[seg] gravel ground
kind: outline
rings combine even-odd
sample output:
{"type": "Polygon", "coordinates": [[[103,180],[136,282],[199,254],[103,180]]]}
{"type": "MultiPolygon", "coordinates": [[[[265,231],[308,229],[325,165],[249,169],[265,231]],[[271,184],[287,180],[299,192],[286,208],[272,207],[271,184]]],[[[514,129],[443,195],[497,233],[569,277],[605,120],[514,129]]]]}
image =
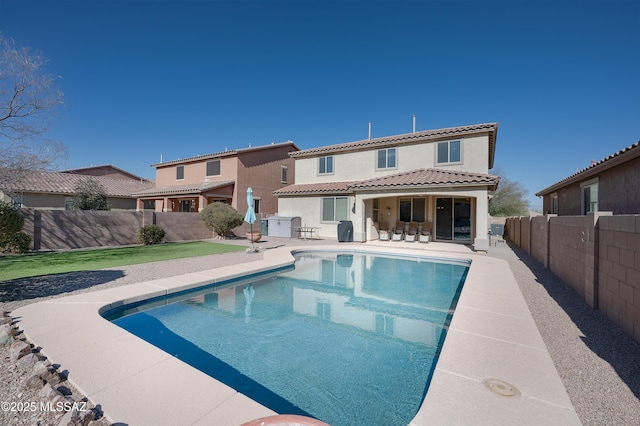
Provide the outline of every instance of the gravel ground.
{"type": "MultiPolygon", "coordinates": [[[[539,265],[525,253],[504,243],[499,243],[490,249],[488,255],[502,258],[508,261],[581,421],[586,425],[636,425],[640,416],[640,346],[598,312],[590,309],[578,295],[553,274],[539,265]]],[[[237,252],[217,255],[114,268],[96,271],[0,282],[0,310],[11,311],[21,306],[56,297],[126,285],[138,282],[262,259],[262,253],[237,252]]],[[[25,388],[23,383],[27,375],[9,361],[8,347],[0,346],[2,365],[0,369],[0,401],[14,402],[43,400],[36,392],[25,388]]],[[[61,417],[37,413],[11,413],[0,410],[0,425],[57,425],[61,417]]],[[[265,249],[285,244],[289,240],[273,241],[258,244],[265,249]]],[[[296,240],[296,245],[315,243],[296,240]]],[[[245,240],[231,242],[247,246],[245,240]]],[[[66,386],[74,390],[70,384],[62,382],[66,386]]]]}

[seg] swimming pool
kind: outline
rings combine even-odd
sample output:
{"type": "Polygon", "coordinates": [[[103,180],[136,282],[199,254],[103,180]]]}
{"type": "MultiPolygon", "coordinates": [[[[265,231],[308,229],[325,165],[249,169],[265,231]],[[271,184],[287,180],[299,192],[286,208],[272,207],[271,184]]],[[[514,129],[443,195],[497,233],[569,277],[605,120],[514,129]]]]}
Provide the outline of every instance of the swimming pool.
{"type": "Polygon", "coordinates": [[[405,425],[411,421],[423,400],[449,322],[469,266],[468,261],[393,256],[358,252],[297,252],[295,269],[226,282],[170,298],[111,312],[106,315],[113,322],[277,412],[310,415],[333,425],[350,424],[372,424],[405,425]]]}

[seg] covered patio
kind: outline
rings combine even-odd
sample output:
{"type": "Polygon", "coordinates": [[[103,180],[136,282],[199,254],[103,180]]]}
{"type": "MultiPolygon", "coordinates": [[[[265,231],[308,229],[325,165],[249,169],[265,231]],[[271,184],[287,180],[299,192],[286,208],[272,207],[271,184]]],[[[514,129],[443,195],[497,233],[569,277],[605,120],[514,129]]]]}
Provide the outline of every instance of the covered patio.
{"type": "Polygon", "coordinates": [[[223,202],[231,204],[233,199],[235,181],[225,181],[221,182],[207,182],[196,184],[158,187],[136,192],[133,194],[137,199],[137,211],[144,210],[144,206],[152,200],[155,204],[155,212],[200,212],[209,204],[215,202],[223,202]]]}

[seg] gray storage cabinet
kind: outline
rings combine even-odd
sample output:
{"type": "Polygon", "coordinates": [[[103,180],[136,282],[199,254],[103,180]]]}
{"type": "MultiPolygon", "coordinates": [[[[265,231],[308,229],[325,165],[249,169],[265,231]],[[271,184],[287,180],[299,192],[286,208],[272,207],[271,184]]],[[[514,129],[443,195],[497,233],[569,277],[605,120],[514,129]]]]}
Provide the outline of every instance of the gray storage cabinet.
{"type": "Polygon", "coordinates": [[[298,230],[295,228],[300,228],[301,224],[301,217],[289,217],[273,216],[268,218],[268,235],[272,237],[279,237],[292,238],[298,236],[298,230]]]}

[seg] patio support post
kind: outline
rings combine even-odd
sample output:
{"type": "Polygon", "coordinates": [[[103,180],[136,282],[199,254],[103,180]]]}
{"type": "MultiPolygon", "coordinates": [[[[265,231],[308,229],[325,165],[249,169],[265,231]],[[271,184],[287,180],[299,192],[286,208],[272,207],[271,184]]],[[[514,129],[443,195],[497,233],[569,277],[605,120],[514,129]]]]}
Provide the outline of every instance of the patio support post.
{"type": "Polygon", "coordinates": [[[488,223],[488,199],[486,196],[486,191],[482,191],[482,195],[475,197],[475,220],[476,224],[475,229],[475,235],[473,245],[475,251],[486,251],[489,249],[488,230],[489,230],[488,223]]]}

